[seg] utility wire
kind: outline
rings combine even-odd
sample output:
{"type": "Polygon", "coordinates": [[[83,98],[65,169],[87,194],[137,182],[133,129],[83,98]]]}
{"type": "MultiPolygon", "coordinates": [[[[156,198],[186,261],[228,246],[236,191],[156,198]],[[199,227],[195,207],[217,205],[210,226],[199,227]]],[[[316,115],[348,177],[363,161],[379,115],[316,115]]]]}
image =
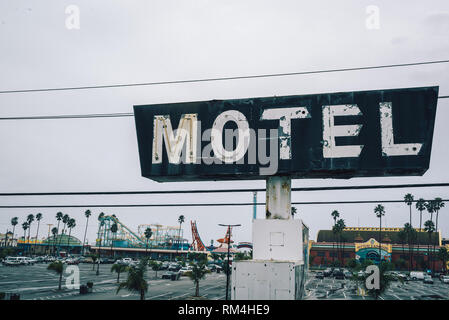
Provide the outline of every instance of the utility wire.
{"type": "Polygon", "coordinates": [[[436,61],[432,61],[409,63],[384,65],[360,67],[344,68],[337,69],[319,70],[305,71],[285,73],[238,76],[210,78],[197,79],[175,80],[169,81],[149,82],[137,83],[121,84],[101,85],[83,86],[71,87],[51,88],[29,89],[7,90],[0,91],[0,94],[21,93],[42,92],[57,91],[80,90],[95,89],[116,88],[160,85],[175,84],[190,83],[207,82],[222,81],[248,79],[263,78],[279,77],[300,75],[304,75],[325,73],[342,72],[366,70],[390,68],[437,64],[449,63],[449,60],[438,60],[436,61]]]}
{"type": "MultiPolygon", "coordinates": [[[[129,117],[134,117],[134,113],[104,113],[102,114],[89,114],[67,115],[60,115],[38,116],[30,116],[8,117],[0,117],[0,121],[3,120],[50,120],[67,119],[71,119],[106,118],[129,117]]],[[[449,96],[441,96],[437,99],[444,99],[449,98],[449,96]]]]}
{"type": "MultiPolygon", "coordinates": [[[[112,208],[133,207],[212,207],[235,206],[251,206],[255,205],[260,206],[265,206],[265,203],[256,203],[251,202],[239,203],[231,203],[183,203],[175,204],[171,203],[147,204],[104,204],[58,205],[1,205],[0,209],[35,208],[105,208],[114,207],[112,208]]],[[[291,202],[292,205],[314,205],[347,204],[358,204],[381,203],[404,203],[404,200],[357,200],[355,201],[329,201],[307,202],[291,202]]],[[[448,202],[449,199],[443,199],[442,202],[448,202]]],[[[416,202],[419,200],[415,200],[411,202],[416,202]]],[[[424,201],[430,201],[429,199],[424,201]]]]}
{"type": "MultiPolygon", "coordinates": [[[[151,194],[174,194],[221,193],[265,192],[266,188],[248,188],[246,189],[210,189],[188,190],[140,191],[103,191],[97,192],[93,191],[83,192],[40,192],[4,193],[0,193],[0,197],[17,196],[53,196],[102,195],[128,195],[151,194]]],[[[442,187],[448,187],[449,183],[428,183],[424,184],[407,184],[385,185],[370,185],[348,186],[318,187],[299,187],[291,188],[292,192],[316,191],[347,190],[379,189],[413,188],[442,187]]]]}

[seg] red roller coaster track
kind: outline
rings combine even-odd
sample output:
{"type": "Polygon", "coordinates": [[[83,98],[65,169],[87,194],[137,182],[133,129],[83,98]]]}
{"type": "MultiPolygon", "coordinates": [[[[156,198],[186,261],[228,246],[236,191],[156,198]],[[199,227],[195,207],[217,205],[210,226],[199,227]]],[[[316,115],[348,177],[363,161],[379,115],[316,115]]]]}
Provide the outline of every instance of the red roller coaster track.
{"type": "Polygon", "coordinates": [[[196,224],[196,221],[191,221],[192,235],[192,240],[193,240],[191,245],[190,248],[195,251],[206,251],[206,248],[199,235],[196,224]]]}

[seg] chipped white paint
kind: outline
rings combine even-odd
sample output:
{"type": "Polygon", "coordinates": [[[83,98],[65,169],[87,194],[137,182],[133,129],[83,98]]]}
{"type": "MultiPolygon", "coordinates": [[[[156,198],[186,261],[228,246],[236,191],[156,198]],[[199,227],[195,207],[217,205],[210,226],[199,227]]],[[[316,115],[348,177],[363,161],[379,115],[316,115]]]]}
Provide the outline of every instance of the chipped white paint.
{"type": "Polygon", "coordinates": [[[266,179],[266,219],[291,219],[291,178],[287,176],[273,176],[266,179]]]}
{"type": "Polygon", "coordinates": [[[291,119],[302,119],[311,117],[306,107],[293,107],[289,108],[276,108],[268,109],[264,110],[261,116],[260,120],[279,120],[279,151],[280,159],[286,160],[287,159],[291,159],[291,119]]]}
{"type": "Polygon", "coordinates": [[[335,125],[334,120],[334,116],[350,116],[361,115],[360,109],[355,105],[328,105],[322,106],[323,126],[323,158],[336,158],[359,157],[364,145],[354,145],[336,146],[335,137],[356,136],[359,134],[362,126],[361,124],[353,125],[335,125]]]}
{"type": "Polygon", "coordinates": [[[417,155],[421,149],[422,145],[421,143],[395,144],[394,141],[393,125],[392,104],[391,102],[381,102],[379,105],[380,119],[381,131],[382,153],[383,156],[394,156],[413,155],[417,155]]]}
{"type": "Polygon", "coordinates": [[[173,164],[179,164],[181,159],[181,154],[184,144],[186,144],[186,156],[185,163],[196,163],[197,135],[197,114],[185,114],[181,116],[177,130],[173,131],[169,115],[155,115],[153,122],[153,144],[152,163],[162,163],[162,145],[164,141],[169,162],[173,164]]]}
{"type": "Polygon", "coordinates": [[[250,133],[248,121],[242,113],[236,110],[228,110],[217,116],[212,127],[211,134],[211,144],[215,157],[222,160],[225,163],[233,163],[243,158],[248,148],[250,141],[250,133]],[[237,125],[238,134],[237,145],[235,149],[231,151],[225,149],[222,142],[223,131],[224,125],[229,121],[234,121],[237,125]]]}

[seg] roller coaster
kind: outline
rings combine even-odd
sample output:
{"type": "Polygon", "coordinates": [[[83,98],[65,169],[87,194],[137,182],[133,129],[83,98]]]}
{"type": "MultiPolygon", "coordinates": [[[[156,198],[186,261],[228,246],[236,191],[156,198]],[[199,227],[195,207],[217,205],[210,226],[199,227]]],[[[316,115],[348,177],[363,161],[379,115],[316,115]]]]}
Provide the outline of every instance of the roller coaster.
{"type": "Polygon", "coordinates": [[[180,249],[189,250],[189,245],[187,240],[183,239],[183,230],[179,227],[164,226],[157,224],[143,224],[138,226],[138,230],[137,234],[124,224],[114,215],[108,215],[100,218],[96,242],[96,246],[123,248],[146,248],[147,246],[153,248],[174,249],[172,250],[180,249]],[[144,233],[147,228],[151,229],[152,233],[151,237],[147,239],[144,233]],[[113,232],[111,231],[114,224],[117,226],[117,231],[113,232]]]}
{"type": "MultiPolygon", "coordinates": [[[[211,247],[206,247],[199,234],[197,227],[196,221],[191,221],[192,242],[190,243],[183,236],[183,230],[178,226],[165,226],[158,224],[142,224],[138,226],[137,233],[133,231],[123,223],[114,215],[107,215],[99,218],[99,223],[96,242],[96,246],[102,247],[125,248],[154,248],[174,250],[210,251],[211,247]],[[148,240],[145,235],[145,229],[150,228],[152,233],[148,240]],[[117,226],[116,232],[111,232],[113,224],[117,226]]],[[[220,243],[220,248],[227,244],[228,239],[231,237],[231,230],[229,227],[224,238],[216,240],[220,243]]],[[[246,247],[251,246],[251,243],[244,243],[241,247],[246,247]]]]}

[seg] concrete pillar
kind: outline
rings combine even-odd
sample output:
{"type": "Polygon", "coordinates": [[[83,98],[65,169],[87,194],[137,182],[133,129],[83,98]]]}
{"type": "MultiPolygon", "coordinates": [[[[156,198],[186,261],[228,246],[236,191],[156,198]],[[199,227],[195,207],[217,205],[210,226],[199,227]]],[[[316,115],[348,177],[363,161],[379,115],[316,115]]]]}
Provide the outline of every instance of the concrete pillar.
{"type": "Polygon", "coordinates": [[[287,220],[292,218],[291,213],[291,178],[284,176],[273,176],[266,179],[266,219],[280,219],[287,220]]]}

